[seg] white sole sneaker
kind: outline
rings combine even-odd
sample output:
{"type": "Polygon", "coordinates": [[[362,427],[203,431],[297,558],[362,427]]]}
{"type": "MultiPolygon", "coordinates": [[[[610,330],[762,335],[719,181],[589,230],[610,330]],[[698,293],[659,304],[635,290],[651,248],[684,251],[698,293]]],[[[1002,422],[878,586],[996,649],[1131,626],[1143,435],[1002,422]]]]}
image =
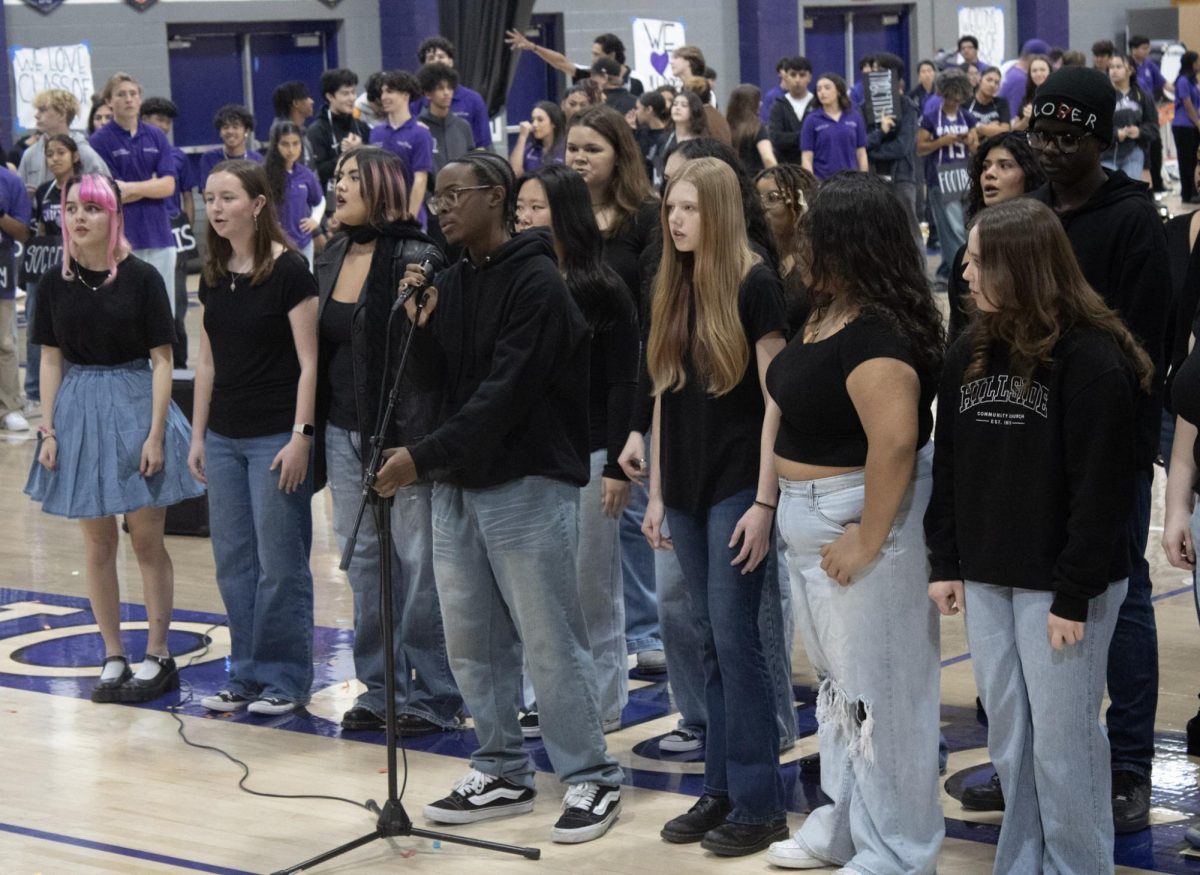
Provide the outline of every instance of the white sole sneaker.
{"type": "Polygon", "coordinates": [[[424,807],[423,812],[424,816],[431,821],[447,824],[468,824],[490,819],[530,813],[534,807],[534,798],[526,801],[516,801],[509,804],[495,805],[484,809],[474,810],[453,810],[441,808],[431,804],[424,807]]]}
{"type": "Polygon", "coordinates": [[[827,869],[837,865],[812,855],[798,845],[794,838],[772,843],[768,849],[766,855],[767,863],[781,868],[800,869],[827,869]]]}
{"type": "Polygon", "coordinates": [[[252,700],[224,690],[215,695],[205,696],[200,699],[200,704],[207,709],[216,712],[229,713],[239,711],[248,707],[252,700]]]}
{"type": "Polygon", "coordinates": [[[246,709],[251,713],[264,716],[277,716],[289,713],[296,710],[298,706],[295,702],[273,699],[260,699],[250,703],[246,709]]]}
{"type": "Polygon", "coordinates": [[[449,795],[424,807],[423,812],[426,818],[436,823],[465,824],[495,818],[528,813],[533,809],[536,793],[533,789],[524,787],[500,778],[471,770],[465,778],[459,781],[449,795]]]}
{"type": "Polygon", "coordinates": [[[684,753],[699,750],[704,747],[704,741],[688,732],[677,730],[673,730],[659,739],[659,751],[670,753],[684,753]]]}

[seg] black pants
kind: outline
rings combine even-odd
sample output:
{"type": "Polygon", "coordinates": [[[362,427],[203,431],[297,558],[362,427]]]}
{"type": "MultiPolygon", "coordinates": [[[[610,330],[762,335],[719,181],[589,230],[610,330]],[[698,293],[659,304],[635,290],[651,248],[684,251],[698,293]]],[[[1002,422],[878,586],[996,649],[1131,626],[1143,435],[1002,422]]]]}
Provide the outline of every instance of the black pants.
{"type": "Polygon", "coordinates": [[[1162,175],[1163,153],[1163,143],[1161,137],[1156,136],[1150,143],[1148,159],[1148,166],[1151,178],[1152,187],[1155,192],[1161,192],[1167,190],[1162,175]]]}
{"type": "Polygon", "coordinates": [[[1184,203],[1188,203],[1196,194],[1195,182],[1194,178],[1197,161],[1196,154],[1197,146],[1200,142],[1200,133],[1194,128],[1188,127],[1172,126],[1172,132],[1175,140],[1181,184],[1181,198],[1184,203]]]}

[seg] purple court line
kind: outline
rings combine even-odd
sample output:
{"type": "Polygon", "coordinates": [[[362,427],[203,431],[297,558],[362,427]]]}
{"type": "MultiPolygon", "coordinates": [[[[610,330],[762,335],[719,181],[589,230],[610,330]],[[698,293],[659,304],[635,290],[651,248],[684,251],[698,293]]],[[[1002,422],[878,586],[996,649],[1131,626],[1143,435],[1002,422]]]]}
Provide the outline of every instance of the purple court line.
{"type": "Polygon", "coordinates": [[[248,871],[218,866],[155,853],[29,828],[0,822],[0,831],[61,843],[113,854],[145,860],[218,875],[254,875],[248,871]]]}

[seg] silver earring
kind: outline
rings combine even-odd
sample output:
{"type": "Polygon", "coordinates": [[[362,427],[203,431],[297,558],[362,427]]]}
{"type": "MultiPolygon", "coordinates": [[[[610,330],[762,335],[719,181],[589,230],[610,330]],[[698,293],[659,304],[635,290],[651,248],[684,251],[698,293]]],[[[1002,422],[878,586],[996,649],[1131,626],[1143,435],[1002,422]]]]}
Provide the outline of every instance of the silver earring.
{"type": "Polygon", "coordinates": [[[257,233],[258,230],[258,214],[252,214],[253,220],[254,228],[257,233]]]}

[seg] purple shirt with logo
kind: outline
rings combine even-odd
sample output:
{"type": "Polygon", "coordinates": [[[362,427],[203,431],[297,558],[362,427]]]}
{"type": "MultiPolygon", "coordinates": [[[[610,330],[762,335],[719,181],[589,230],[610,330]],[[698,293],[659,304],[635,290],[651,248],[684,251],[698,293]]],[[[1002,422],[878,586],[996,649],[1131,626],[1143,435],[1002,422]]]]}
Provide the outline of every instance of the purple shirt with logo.
{"type": "MultiPolygon", "coordinates": [[[[4,167],[0,167],[0,209],[26,226],[30,224],[32,211],[31,203],[27,189],[20,176],[4,167]]],[[[0,298],[12,300],[15,296],[17,266],[15,256],[15,241],[8,235],[0,232],[0,298]]]]}
{"type": "Polygon", "coordinates": [[[203,187],[214,167],[225,160],[247,160],[262,164],[264,160],[262,154],[250,149],[236,159],[228,157],[223,147],[217,147],[203,154],[200,160],[200,187],[203,187]]]}
{"type": "Polygon", "coordinates": [[[370,144],[382,147],[394,153],[401,159],[407,190],[411,192],[415,172],[433,172],[433,138],[427,128],[421,127],[414,116],[396,129],[386,120],[371,130],[370,144]]]}
{"type": "MultiPolygon", "coordinates": [[[[919,126],[929,132],[934,141],[948,134],[966,134],[977,125],[977,120],[970,111],[960,108],[955,115],[947,115],[940,106],[924,114],[919,126]]],[[[966,143],[952,143],[927,156],[925,163],[927,184],[932,187],[938,187],[938,167],[944,163],[967,160],[970,156],[966,143]]]]}
{"type": "MultiPolygon", "coordinates": [[[[155,177],[175,177],[175,164],[171,147],[165,135],[156,127],[139,121],[135,134],[131,134],[114,120],[99,129],[91,136],[89,143],[105,162],[116,180],[134,182],[147,181],[155,177]]],[[[125,233],[134,249],[174,248],[175,242],[171,229],[168,202],[171,198],[143,198],[123,205],[125,233]]]]}
{"type": "Polygon", "coordinates": [[[300,221],[311,217],[312,211],[323,199],[323,189],[316,175],[307,167],[298,161],[287,177],[284,194],[284,202],[280,211],[280,223],[285,233],[299,250],[305,247],[312,241],[312,233],[303,231],[300,227],[300,221]]]}
{"type": "Polygon", "coordinates": [[[859,167],[856,152],[858,148],[866,148],[867,143],[865,122],[860,114],[854,110],[843,111],[839,119],[835,120],[819,107],[805,118],[800,135],[800,151],[811,151],[813,155],[813,173],[819,180],[824,180],[838,172],[846,170],[857,171],[859,167]]]}

